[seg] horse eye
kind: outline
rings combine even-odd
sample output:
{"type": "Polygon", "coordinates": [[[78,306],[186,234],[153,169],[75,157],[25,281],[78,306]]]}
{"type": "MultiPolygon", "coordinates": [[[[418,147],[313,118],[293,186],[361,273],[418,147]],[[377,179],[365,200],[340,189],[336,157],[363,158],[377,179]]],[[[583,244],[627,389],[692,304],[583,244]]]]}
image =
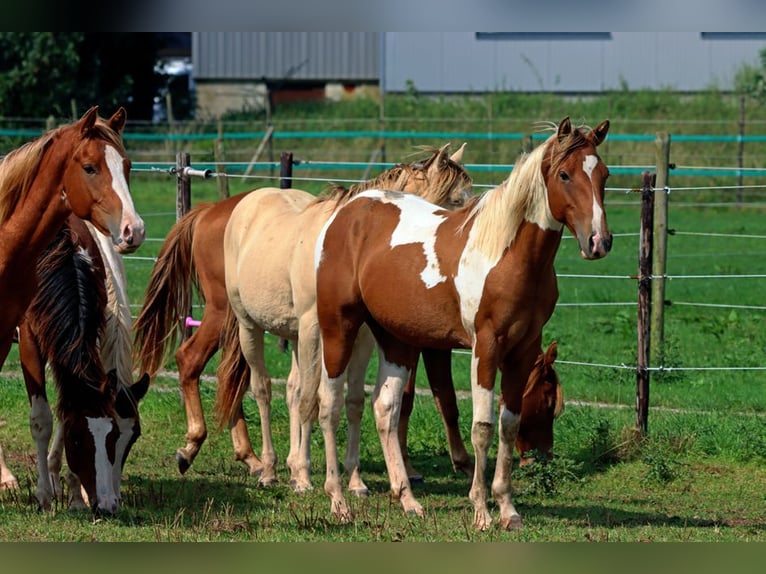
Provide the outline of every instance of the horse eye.
{"type": "Polygon", "coordinates": [[[570,179],[567,173],[563,171],[560,171],[559,173],[559,177],[562,181],[567,182],[570,180],[570,179]]]}
{"type": "Polygon", "coordinates": [[[96,172],[96,168],[92,165],[90,164],[86,164],[83,168],[85,172],[89,175],[94,175],[96,172]]]}

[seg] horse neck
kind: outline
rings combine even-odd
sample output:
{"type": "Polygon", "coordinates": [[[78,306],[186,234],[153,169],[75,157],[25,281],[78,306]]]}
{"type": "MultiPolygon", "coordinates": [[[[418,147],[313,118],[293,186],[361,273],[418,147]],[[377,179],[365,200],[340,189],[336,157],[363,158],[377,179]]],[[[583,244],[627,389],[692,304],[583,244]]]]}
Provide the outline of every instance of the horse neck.
{"type": "Polygon", "coordinates": [[[12,245],[8,252],[12,254],[16,261],[24,263],[33,268],[37,257],[51,242],[71,211],[63,192],[63,175],[71,150],[62,151],[55,149],[61,146],[51,145],[44,154],[36,174],[24,199],[0,228],[6,246],[12,245]]]}

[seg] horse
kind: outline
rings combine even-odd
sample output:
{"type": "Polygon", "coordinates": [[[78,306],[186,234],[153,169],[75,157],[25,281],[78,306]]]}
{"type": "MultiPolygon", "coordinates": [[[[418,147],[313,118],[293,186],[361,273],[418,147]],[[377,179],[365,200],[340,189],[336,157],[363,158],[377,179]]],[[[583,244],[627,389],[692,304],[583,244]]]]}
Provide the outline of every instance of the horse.
{"type": "MultiPolygon", "coordinates": [[[[542,329],[554,310],[558,292],[554,262],[565,226],[577,238],[583,259],[600,259],[610,252],[612,241],[603,204],[604,188],[609,171],[596,151],[610,129],[608,119],[593,129],[573,128],[567,116],[541,145],[518,159],[507,180],[455,211],[446,211],[413,195],[377,190],[361,193],[335,211],[320,231],[315,247],[316,313],[322,343],[318,414],[326,449],[325,491],[330,499],[330,512],[341,521],[353,519],[339,483],[336,437],[345,378],[359,329],[365,322],[375,337],[379,353],[379,371],[371,402],[389,476],[391,492],[406,513],[423,516],[423,508],[414,496],[404,465],[397,434],[402,392],[421,349],[471,348],[472,442],[476,458],[469,497],[474,509],[473,526],[484,531],[492,524],[485,481],[488,452],[495,426],[494,391],[496,374],[500,371],[499,447],[491,491],[499,507],[501,528],[510,529],[521,527],[521,517],[512,503],[511,480],[512,452],[521,417],[523,391],[541,347],[542,329]]],[[[300,408],[315,409],[313,403],[300,408]]]]}
{"type": "MultiPolygon", "coordinates": [[[[535,461],[531,453],[537,452],[546,458],[552,457],[553,439],[553,423],[564,410],[563,395],[560,380],[554,366],[557,355],[557,342],[553,340],[545,352],[540,351],[526,384],[523,396],[520,426],[515,443],[516,451],[520,457],[520,465],[524,466],[535,461]]],[[[450,350],[422,349],[422,354],[429,384],[444,423],[453,464],[456,470],[462,470],[471,478],[473,469],[466,472],[464,462],[473,462],[468,455],[459,430],[457,399],[451,372],[451,354],[450,350]],[[465,453],[464,457],[456,456],[459,452],[465,453]]],[[[413,371],[403,393],[398,428],[398,438],[407,475],[411,482],[422,482],[424,477],[412,467],[407,446],[407,434],[415,395],[413,371]]]]}
{"type": "MultiPolygon", "coordinates": [[[[64,421],[83,416],[82,411],[89,407],[77,396],[67,398],[78,391],[78,386],[97,388],[104,375],[108,376],[110,392],[100,397],[96,392],[83,395],[102,403],[96,407],[114,418],[118,429],[111,479],[118,501],[122,471],[128,452],[140,434],[138,403],[148,389],[148,377],[132,386],[130,311],[127,297],[123,262],[106,237],[89,224],[70,214],[64,227],[38,263],[39,288],[22,321],[19,338],[20,359],[31,408],[30,429],[37,446],[38,480],[36,494],[40,509],[49,509],[53,494],[60,495],[62,490],[59,478],[64,447],[64,421]],[[53,421],[46,394],[45,363],[51,364],[60,398],[58,405],[59,424],[50,449],[53,421]]],[[[70,468],[68,476],[70,508],[88,507],[81,494],[81,482],[89,501],[96,500],[92,476],[107,476],[111,469],[94,467],[94,459],[84,459],[79,470],[70,468]]]]}
{"type": "MultiPolygon", "coordinates": [[[[293,489],[298,492],[310,489],[310,433],[312,420],[303,418],[298,411],[305,379],[319,376],[316,359],[319,351],[319,338],[316,330],[315,299],[312,268],[313,248],[319,230],[335,208],[371,184],[365,183],[347,189],[339,188],[329,195],[318,199],[305,193],[268,188],[257,190],[241,202],[232,212],[224,236],[224,260],[226,292],[237,327],[238,345],[228,342],[222,346],[223,354],[219,368],[216,407],[219,422],[228,421],[231,428],[241,424],[242,398],[247,387],[244,364],[250,372],[249,381],[259,407],[262,441],[262,452],[259,484],[269,485],[276,481],[276,455],[272,441],[270,406],[271,384],[264,361],[264,332],[268,331],[280,337],[297,341],[292,354],[293,368],[287,382],[286,394],[290,421],[290,449],[287,459],[293,489]]],[[[472,191],[472,182],[467,173],[443,147],[425,167],[406,170],[410,175],[388,184],[387,188],[416,194],[445,207],[463,203],[472,191]]],[[[351,489],[362,494],[368,491],[359,474],[359,439],[364,396],[363,388],[346,402],[349,424],[349,445],[347,456],[351,489]]],[[[352,373],[362,381],[372,350],[371,340],[362,343],[360,336],[359,371],[352,373]]],[[[231,333],[232,320],[223,331],[231,333]]]]}
{"type": "MultiPolygon", "coordinates": [[[[175,348],[179,328],[183,326],[190,307],[192,288],[198,292],[205,303],[204,311],[198,328],[178,347],[175,353],[187,422],[186,445],[175,451],[179,472],[183,475],[192,464],[207,436],[207,431],[199,390],[199,378],[206,364],[218,349],[229,306],[225,288],[223,240],[225,228],[234,209],[255,191],[251,190],[214,203],[202,203],[192,209],[175,224],[168,234],[155,263],[145,293],[144,304],[134,324],[134,358],[140,372],[155,376],[163,364],[168,349],[175,348]]],[[[427,182],[451,182],[454,177],[462,184],[454,188],[465,191],[471,181],[460,165],[465,144],[450,157],[445,146],[423,161],[410,165],[400,164],[382,174],[367,185],[401,188],[413,182],[420,184],[427,182]]],[[[253,475],[261,473],[262,465],[252,448],[244,419],[240,412],[232,424],[231,433],[236,458],[246,464],[253,475]]],[[[468,196],[457,193],[449,200],[461,205],[468,196]]],[[[307,201],[310,197],[294,191],[280,193],[297,194],[307,201]]],[[[250,377],[246,372],[242,378],[246,384],[250,377]]],[[[298,375],[294,364],[291,379],[298,375]]],[[[232,405],[239,400],[232,396],[232,405]]]]}
{"type": "MultiPolygon", "coordinates": [[[[121,137],[126,118],[125,109],[121,108],[106,121],[98,117],[98,106],[93,106],[76,122],[48,131],[40,137],[10,152],[0,163],[0,305],[5,309],[0,319],[0,369],[7,357],[17,328],[37,289],[36,263],[39,256],[53,240],[70,213],[89,221],[102,233],[109,235],[118,252],[129,253],[140,247],[145,235],[144,223],[135,210],[129,190],[130,161],[127,157],[121,137]]],[[[71,468],[79,468],[80,458],[87,455],[83,443],[108,452],[114,424],[109,417],[92,417],[81,422],[87,436],[80,432],[66,432],[67,458],[71,468]]],[[[113,492],[104,492],[95,503],[97,510],[107,512],[116,511],[116,497],[113,492]]]]}

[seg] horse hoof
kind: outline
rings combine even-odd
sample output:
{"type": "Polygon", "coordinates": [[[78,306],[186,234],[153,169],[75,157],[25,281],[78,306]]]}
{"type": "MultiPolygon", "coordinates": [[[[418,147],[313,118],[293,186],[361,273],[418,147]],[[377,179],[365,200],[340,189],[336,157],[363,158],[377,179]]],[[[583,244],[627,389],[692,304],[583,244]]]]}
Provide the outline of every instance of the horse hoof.
{"type": "Polygon", "coordinates": [[[350,490],[356,497],[360,498],[364,498],[368,496],[369,494],[369,489],[365,487],[363,488],[358,488],[350,489],[350,490]]]}
{"type": "Polygon", "coordinates": [[[424,476],[418,474],[413,476],[408,477],[409,480],[411,484],[423,485],[425,481],[424,480],[424,476]]]}
{"type": "Polygon", "coordinates": [[[302,494],[307,493],[313,490],[313,486],[309,483],[307,484],[301,481],[300,481],[294,479],[289,481],[290,486],[295,494],[302,494]]]}
{"type": "Polygon", "coordinates": [[[514,530],[518,530],[522,528],[522,520],[519,514],[513,514],[509,519],[505,519],[501,521],[501,526],[506,530],[510,531],[514,530]]]}
{"type": "Polygon", "coordinates": [[[191,467],[191,463],[183,454],[177,451],[175,456],[177,463],[179,472],[182,476],[191,467]]]}

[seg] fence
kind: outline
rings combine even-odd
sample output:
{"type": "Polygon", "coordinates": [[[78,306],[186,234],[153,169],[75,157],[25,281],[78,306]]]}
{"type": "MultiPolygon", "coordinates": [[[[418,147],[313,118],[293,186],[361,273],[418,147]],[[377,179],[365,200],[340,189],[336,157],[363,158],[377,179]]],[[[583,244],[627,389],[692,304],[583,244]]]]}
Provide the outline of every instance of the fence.
{"type": "MultiPolygon", "coordinates": [[[[559,361],[596,368],[617,368],[634,370],[636,374],[636,426],[639,431],[647,433],[648,423],[650,376],[652,372],[673,370],[662,364],[664,321],[664,286],[668,277],[665,271],[665,255],[668,235],[673,232],[667,228],[667,196],[671,190],[666,184],[671,166],[668,160],[670,153],[670,138],[661,134],[654,138],[657,159],[653,175],[647,172],[646,167],[641,168],[642,184],[637,188],[611,189],[622,193],[641,191],[640,244],[637,275],[618,277],[637,281],[636,365],[613,365],[581,361],[559,361]],[[652,367],[652,358],[660,361],[652,367]]],[[[189,209],[191,202],[191,182],[195,177],[225,181],[234,176],[223,170],[230,165],[204,163],[191,167],[189,153],[178,153],[175,165],[150,164],[138,169],[171,172],[177,179],[176,213],[179,218],[189,209]]],[[[286,187],[291,184],[295,168],[308,166],[316,167],[319,163],[303,160],[295,160],[291,154],[283,153],[279,165],[280,187],[286,187]]],[[[322,169],[338,169],[361,168],[364,164],[344,162],[321,162],[322,169]]],[[[248,162],[247,170],[275,169],[277,164],[270,162],[248,162]]],[[[469,172],[478,168],[509,171],[512,166],[494,165],[468,165],[469,172]]],[[[638,173],[638,166],[609,166],[611,172],[638,173]]],[[[691,367],[699,369],[762,369],[766,367],[691,367]]],[[[741,167],[724,171],[729,176],[738,176],[741,167]]],[[[196,323],[189,317],[186,322],[187,334],[196,323]]],[[[391,164],[377,163],[374,167],[383,168],[391,164]]],[[[687,171],[696,174],[699,169],[691,167],[687,171]]],[[[559,274],[561,278],[575,275],[559,274]]],[[[367,170],[373,165],[367,164],[367,170]]]]}

